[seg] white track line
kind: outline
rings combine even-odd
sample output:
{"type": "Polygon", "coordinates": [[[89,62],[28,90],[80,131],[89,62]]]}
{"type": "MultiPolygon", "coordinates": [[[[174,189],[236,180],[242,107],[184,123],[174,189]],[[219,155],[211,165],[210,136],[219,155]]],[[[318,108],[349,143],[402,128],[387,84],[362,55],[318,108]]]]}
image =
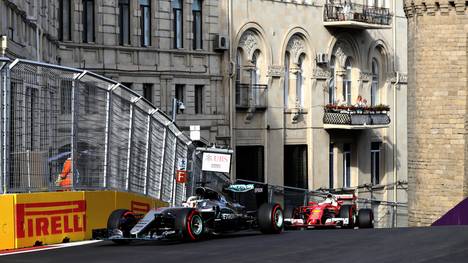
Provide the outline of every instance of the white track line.
{"type": "Polygon", "coordinates": [[[101,242],[101,240],[91,240],[89,241],[82,241],[66,243],[59,244],[47,245],[43,247],[34,248],[34,247],[23,249],[8,250],[4,251],[0,251],[0,256],[5,256],[17,254],[29,253],[48,250],[63,248],[77,246],[92,244],[94,243],[101,242]]]}

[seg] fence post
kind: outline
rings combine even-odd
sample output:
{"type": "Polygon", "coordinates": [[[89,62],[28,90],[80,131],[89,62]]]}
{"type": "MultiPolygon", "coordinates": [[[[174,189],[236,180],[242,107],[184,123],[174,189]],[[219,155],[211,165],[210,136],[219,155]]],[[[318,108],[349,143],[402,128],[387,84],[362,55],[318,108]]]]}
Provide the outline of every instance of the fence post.
{"type": "Polygon", "coordinates": [[[75,172],[75,146],[76,140],[75,136],[76,130],[75,124],[76,126],[78,108],[77,106],[79,101],[76,101],[78,97],[76,93],[77,89],[77,82],[83,77],[87,74],[87,71],[83,71],[83,72],[79,74],[75,74],[72,81],[71,104],[71,143],[70,147],[71,157],[71,172],[72,176],[71,185],[71,189],[75,189],[75,183],[77,180],[75,172]]]}
{"type": "Polygon", "coordinates": [[[151,149],[151,133],[152,129],[151,126],[152,118],[151,116],[158,110],[151,110],[148,115],[147,120],[148,124],[147,128],[146,141],[146,149],[145,164],[145,168],[144,187],[144,194],[147,195],[148,193],[148,179],[150,175],[149,171],[150,161],[149,159],[151,155],[150,153],[151,149]]]}
{"type": "Polygon", "coordinates": [[[109,166],[110,162],[109,157],[109,150],[110,146],[109,142],[112,129],[111,123],[112,116],[112,112],[113,108],[112,101],[113,95],[112,97],[113,92],[120,84],[119,83],[111,85],[107,91],[106,97],[106,113],[105,136],[104,159],[103,185],[104,190],[108,187],[109,183],[108,175],[109,173],[109,166]]]}
{"type": "Polygon", "coordinates": [[[4,86],[3,95],[3,125],[2,123],[3,129],[3,161],[3,192],[7,194],[9,181],[10,171],[10,138],[11,132],[10,127],[11,105],[11,71],[14,66],[20,61],[16,59],[13,63],[5,68],[4,86]]]}
{"type": "Polygon", "coordinates": [[[165,149],[167,138],[167,131],[168,127],[166,124],[165,127],[164,132],[162,145],[161,162],[160,176],[159,193],[159,200],[163,201],[162,200],[162,191],[163,183],[164,167],[165,149]]]}
{"type": "Polygon", "coordinates": [[[125,188],[127,191],[130,190],[130,180],[131,160],[131,156],[132,138],[133,134],[134,118],[134,102],[132,101],[130,101],[130,113],[129,132],[128,140],[127,159],[127,166],[126,183],[125,188]]]}
{"type": "Polygon", "coordinates": [[[175,179],[176,181],[175,174],[175,170],[177,158],[177,144],[178,136],[181,134],[176,134],[174,140],[174,156],[173,160],[174,160],[171,172],[172,184],[172,188],[171,186],[172,191],[171,196],[171,202],[174,207],[175,204],[175,198],[176,188],[176,184],[175,179]]]}

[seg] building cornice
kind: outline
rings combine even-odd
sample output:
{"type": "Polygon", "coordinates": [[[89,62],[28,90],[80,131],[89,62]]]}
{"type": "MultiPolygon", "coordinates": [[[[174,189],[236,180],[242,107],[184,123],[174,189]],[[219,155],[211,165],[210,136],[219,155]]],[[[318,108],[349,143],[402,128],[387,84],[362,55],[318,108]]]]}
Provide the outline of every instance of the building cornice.
{"type": "Polygon", "coordinates": [[[420,16],[427,15],[425,16],[445,15],[454,14],[461,15],[465,15],[467,9],[468,3],[464,0],[404,0],[404,10],[407,18],[411,18],[416,16],[420,16]]]}

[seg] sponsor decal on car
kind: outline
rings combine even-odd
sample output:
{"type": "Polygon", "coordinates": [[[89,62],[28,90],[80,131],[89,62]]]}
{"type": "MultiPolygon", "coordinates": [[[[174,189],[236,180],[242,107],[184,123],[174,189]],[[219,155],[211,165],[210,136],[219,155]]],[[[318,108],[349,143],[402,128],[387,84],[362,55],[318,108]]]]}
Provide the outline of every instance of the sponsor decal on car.
{"type": "Polygon", "coordinates": [[[228,191],[229,190],[233,192],[247,192],[254,189],[254,184],[233,184],[228,187],[228,191]]]}

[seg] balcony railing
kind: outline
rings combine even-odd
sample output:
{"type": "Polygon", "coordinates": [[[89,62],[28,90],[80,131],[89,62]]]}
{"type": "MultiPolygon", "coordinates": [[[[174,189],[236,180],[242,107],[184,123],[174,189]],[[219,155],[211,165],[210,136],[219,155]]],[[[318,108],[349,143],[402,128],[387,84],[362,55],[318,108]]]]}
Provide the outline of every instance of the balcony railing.
{"type": "Polygon", "coordinates": [[[388,8],[383,8],[353,3],[350,1],[328,0],[324,7],[324,25],[327,26],[339,27],[356,28],[369,29],[376,28],[386,28],[390,27],[391,20],[392,16],[388,8]]]}
{"type": "Polygon", "coordinates": [[[255,108],[258,109],[267,109],[267,85],[255,84],[247,84],[237,83],[236,86],[236,108],[241,109],[255,108]]]}
{"type": "Polygon", "coordinates": [[[324,115],[323,120],[325,129],[362,129],[385,128],[389,127],[390,122],[390,118],[388,115],[389,108],[358,108],[350,107],[346,109],[339,109],[339,107],[333,108],[326,106],[324,115]]]}

